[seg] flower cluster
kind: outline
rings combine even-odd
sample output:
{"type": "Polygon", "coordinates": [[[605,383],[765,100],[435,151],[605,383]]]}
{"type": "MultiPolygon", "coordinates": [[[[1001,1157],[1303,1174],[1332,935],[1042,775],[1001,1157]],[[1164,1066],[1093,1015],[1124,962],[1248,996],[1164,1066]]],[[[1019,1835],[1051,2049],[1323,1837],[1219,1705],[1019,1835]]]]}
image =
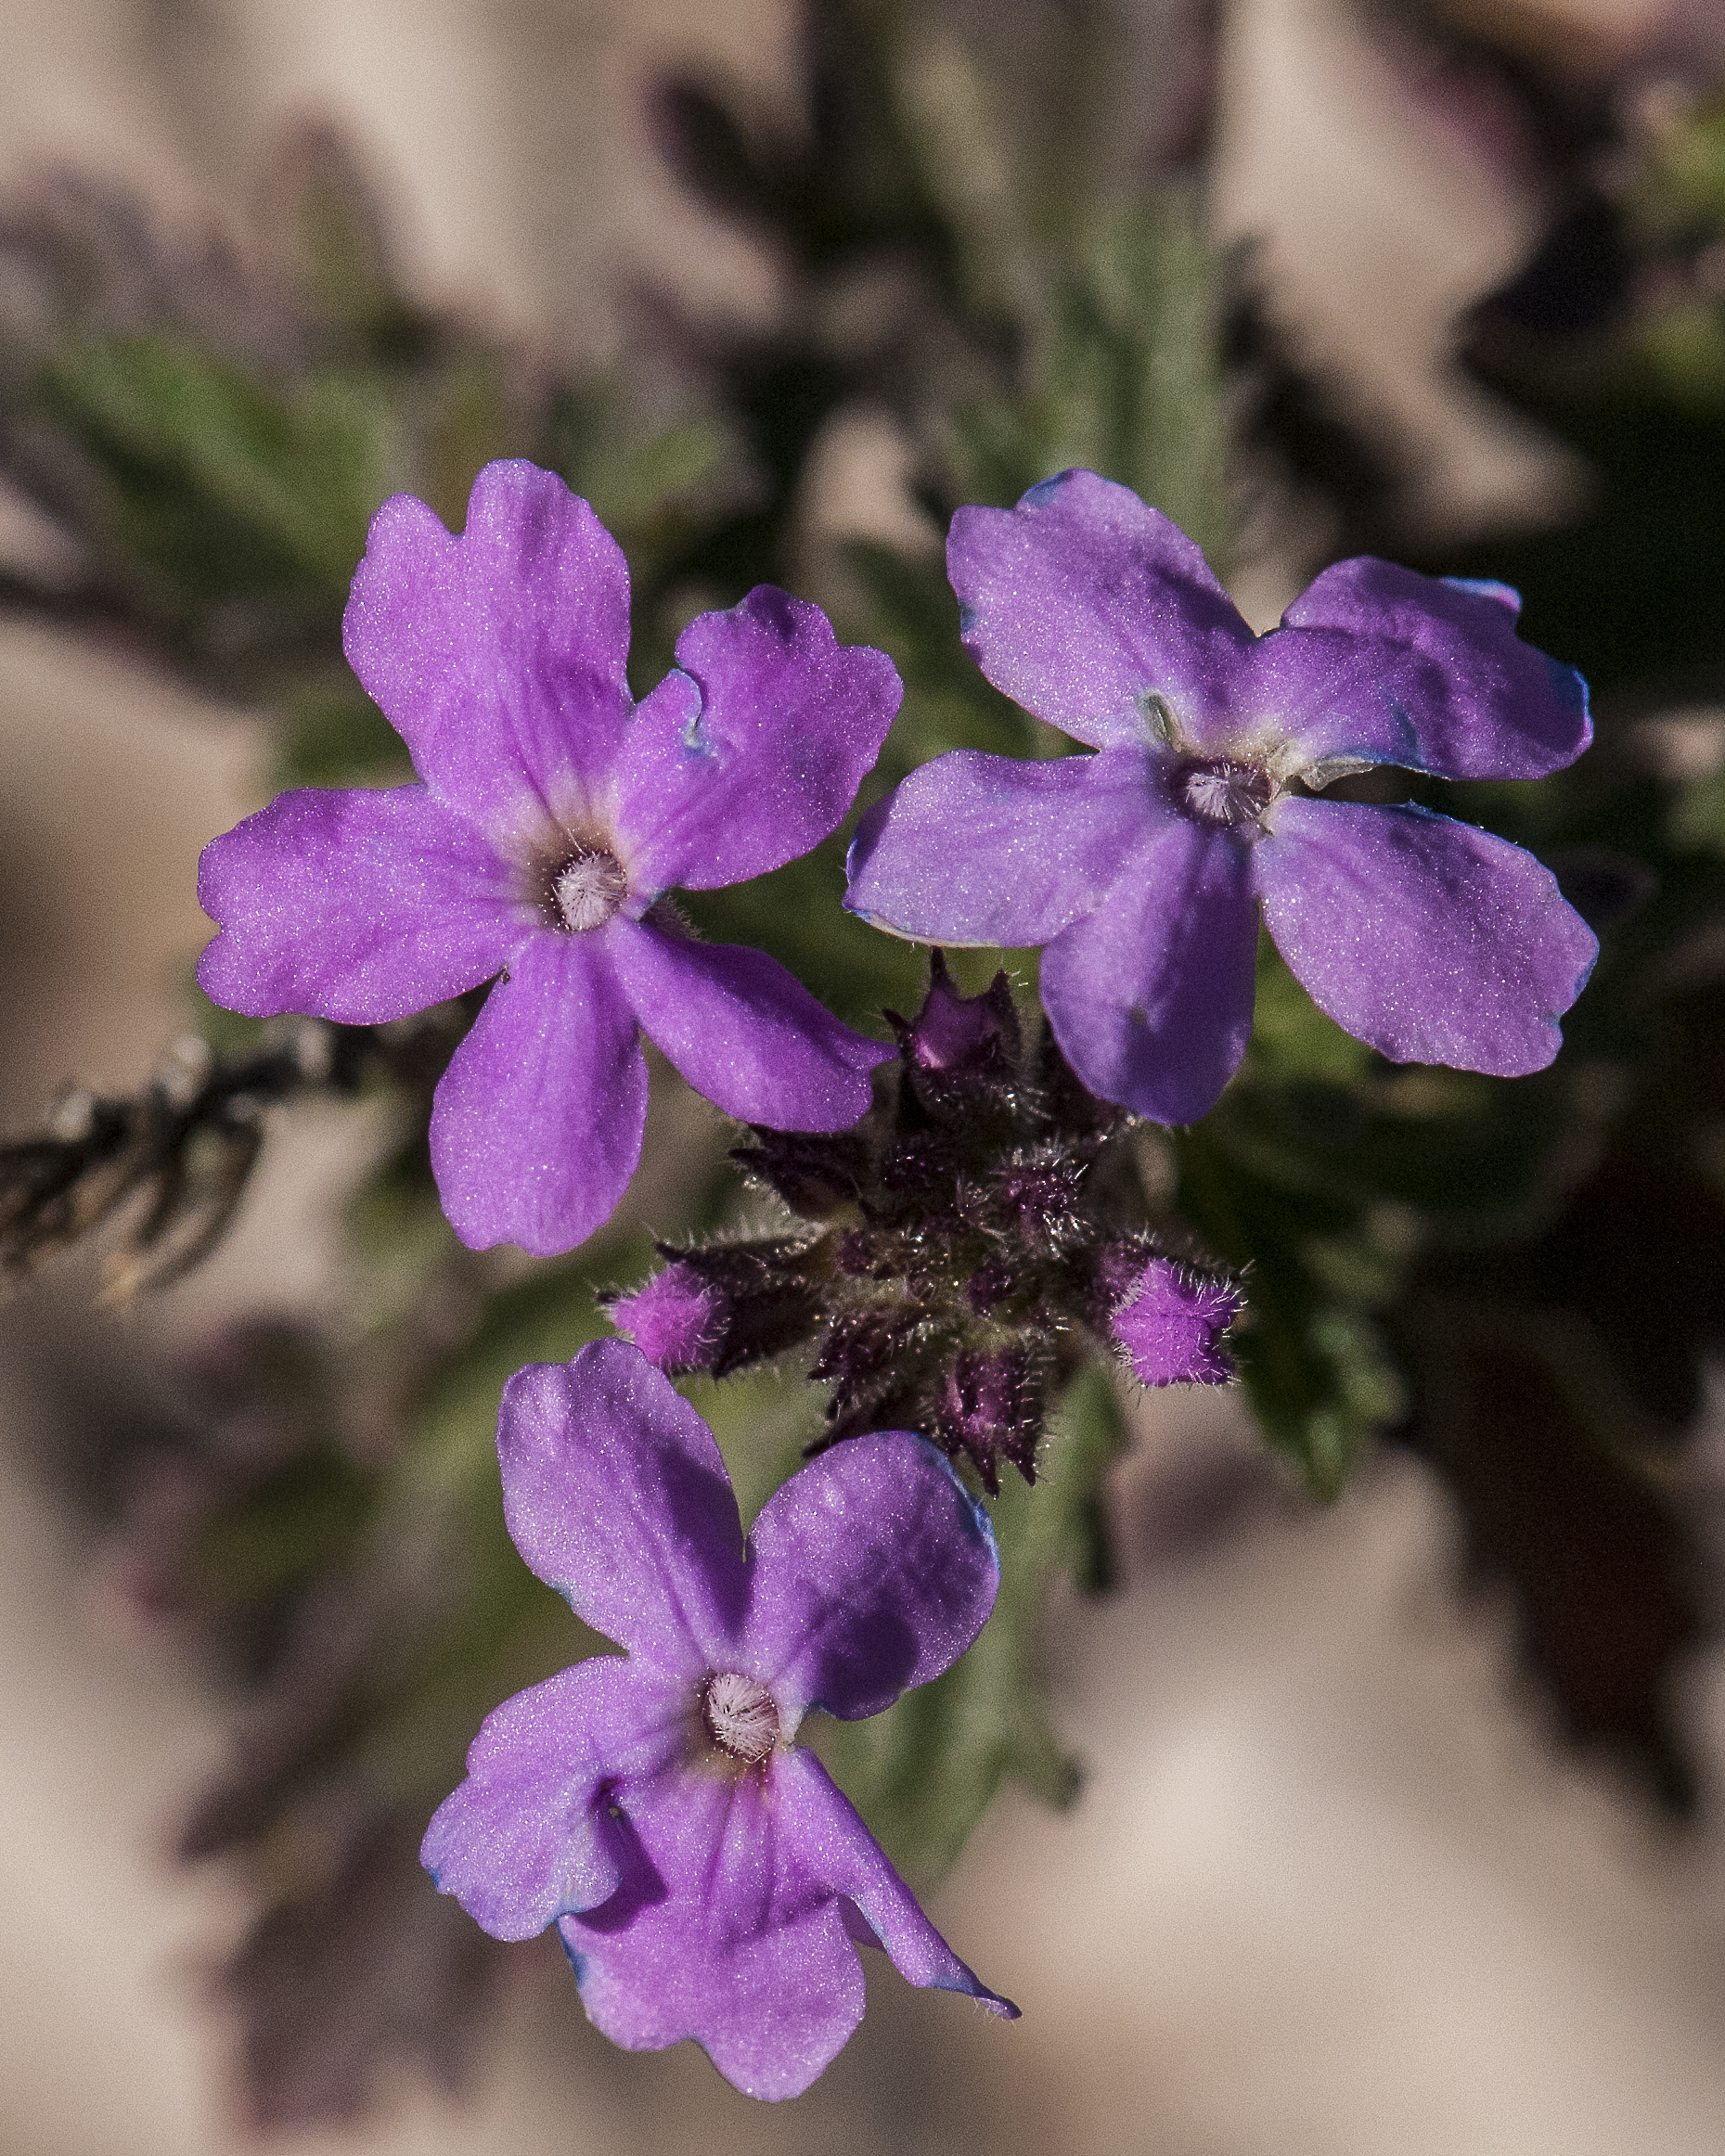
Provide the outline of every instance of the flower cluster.
{"type": "Polygon", "coordinates": [[[883,1425],[920,1429],[997,1492],[1003,1462],[1031,1482],[1048,1401],[1088,1356],[1114,1347],[1142,1383],[1223,1382],[1232,1374],[1220,1337],[1242,1307],[1236,1290],[1212,1273],[1172,1262],[1162,1237],[1150,1230],[1129,1119],[1079,1086],[1049,1030],[1028,1037],[1002,973],[984,995],[961,996],[936,951],[927,999],[913,1022],[893,1018],[900,1045],[896,1072],[881,1105],[857,1131],[823,1137],[761,1131],[732,1157],[805,1226],[791,1235],[660,1251],[668,1263],[638,1290],[611,1300],[611,1318],[661,1367],[723,1374],[804,1345],[830,1392],[825,1443],[883,1425]]]}
{"type": "Polygon", "coordinates": [[[1136,1118],[1183,1123],[1209,1110],[1241,1059],[1251,1026],[1257,913],[1318,1005],[1384,1056],[1511,1075],[1548,1063],[1596,945],[1543,866],[1505,842],[1438,815],[1322,798],[1332,779],[1383,763],[1455,777],[1534,777],[1572,761],[1590,738],[1580,680],[1516,638],[1514,595],[1353,560],[1322,574],[1268,636],[1254,636],[1191,542],[1126,489],[1078,472],[954,520],[949,559],[966,641],[990,681],[1092,751],[1034,764],[959,751],[916,771],[858,827],[847,904],[889,931],[940,944],[1041,945],[1043,1024],[1017,1006],[1005,975],[964,996],[935,949],[926,1002],[888,1046],[852,1033],[765,953],[695,941],[667,894],[753,879],[832,834],[882,748],[901,692],[884,654],[839,645],[819,610],[766,586],[683,631],[673,671],[639,703],[626,687],[629,587],[621,550],[559,479],[521,463],[482,471],[459,537],[406,496],[379,511],[345,616],[347,656],[411,751],[418,782],[386,790],[288,792],[206,850],[200,895],[219,927],[199,977],[230,1008],[376,1026],[494,983],[435,1092],[430,1149],[444,1211],[467,1243],[567,1251],[611,1215],[639,1158],[646,1106],[645,1033],[693,1086],[754,1132],[733,1157],[785,1213],[779,1233],[682,1250],[611,1311],[623,1340],[509,1380],[498,1431],[507,1518],[521,1557],[625,1653],[591,1659],[496,1709],[425,1838],[424,1863],[488,1932],[510,1940],[556,1925],[597,2025],[631,2048],[696,2038],[739,2087],[772,2098],[805,2088],[862,2013],[856,1943],[882,1944],[906,1976],[1015,2012],[955,1957],[796,1731],[807,1712],[868,1716],[950,1666],[988,1618],[999,1569],[985,1509],[1008,1467],[1033,1482],[1046,1405],[1086,1361],[1108,1354],[1143,1384],[1224,1382],[1242,1294],[1151,1200],[1136,1118]],[[736,1370],[796,1348],[830,1392],[825,1439],[744,1535],[714,1441],[663,1373],[736,1370]]]}

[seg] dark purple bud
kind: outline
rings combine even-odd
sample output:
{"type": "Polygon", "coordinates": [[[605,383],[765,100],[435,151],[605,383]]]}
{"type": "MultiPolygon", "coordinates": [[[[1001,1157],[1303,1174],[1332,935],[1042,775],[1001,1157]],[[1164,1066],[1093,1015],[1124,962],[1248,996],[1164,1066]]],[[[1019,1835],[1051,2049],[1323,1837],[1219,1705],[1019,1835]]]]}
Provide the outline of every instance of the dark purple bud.
{"type": "Polygon", "coordinates": [[[942,1212],[950,1205],[957,1175],[958,1157],[953,1138],[946,1132],[928,1128],[893,1146],[882,1161],[879,1178],[882,1190],[920,1200],[925,1215],[942,1212]]]}
{"type": "Polygon", "coordinates": [[[1232,1363],[1221,1344],[1222,1337],[1243,1307],[1243,1297],[1227,1282],[1159,1257],[1145,1262],[1115,1305],[1109,1322],[1114,1337],[1125,1351],[1134,1375],[1145,1385],[1229,1382],[1234,1375],[1232,1363]]]}
{"type": "Polygon", "coordinates": [[[955,1078],[994,1078],[1011,1073],[1021,1049],[1021,1032],[1006,973],[998,972],[987,991],[975,997],[965,997],[952,982],[942,951],[932,952],[930,987],[914,1024],[892,1017],[905,1059],[918,1071],[955,1078]]]}
{"type": "Polygon", "coordinates": [[[746,1174],[770,1189],[795,1213],[817,1221],[856,1200],[871,1166],[868,1143],[854,1131],[832,1134],[783,1133],[757,1126],[754,1145],[735,1149],[730,1156],[746,1174]]]}
{"type": "Polygon", "coordinates": [[[712,1367],[725,1341],[728,1307],[723,1292],[685,1263],[674,1260],[632,1294],[611,1302],[609,1312],[612,1324],[661,1369],[673,1374],[712,1367]]]}
{"type": "Polygon", "coordinates": [[[1019,1289],[1021,1282],[1016,1271],[1003,1256],[994,1255],[984,1261],[971,1277],[966,1289],[967,1297],[972,1309],[985,1315],[1005,1302],[1019,1289]]]}
{"type": "Polygon", "coordinates": [[[867,1229],[853,1229],[841,1236],[835,1247],[835,1264],[841,1273],[854,1278],[891,1277],[895,1269],[892,1258],[882,1250],[880,1238],[867,1229]]]}
{"type": "Polygon", "coordinates": [[[832,1384],[832,1418],[845,1417],[854,1406],[880,1399],[898,1381],[900,1359],[927,1315],[915,1302],[898,1302],[891,1303],[868,1303],[837,1312],[829,1323],[810,1375],[832,1384]]]}
{"type": "Polygon", "coordinates": [[[1077,1195],[1088,1161],[1058,1146],[1023,1150],[1011,1156],[995,1170],[982,1200],[990,1222],[1034,1244],[1053,1245],[1072,1238],[1084,1231],[1077,1195]]]}
{"type": "Polygon", "coordinates": [[[1129,1121],[1127,1110],[1092,1096],[1067,1061],[1050,1027],[1044,1027],[1039,1059],[1038,1083],[1048,1120],[1058,1128],[1077,1136],[1098,1136],[1129,1121]]]}
{"type": "Polygon", "coordinates": [[[1043,1392],[1041,1371],[1023,1349],[1015,1347],[995,1352],[968,1351],[960,1354],[940,1380],[935,1406],[935,1436],[952,1457],[967,1456],[973,1461],[989,1494],[998,1494],[1000,1460],[1016,1467],[1027,1483],[1035,1482],[1035,1452],[1041,1427],[1043,1392]]]}

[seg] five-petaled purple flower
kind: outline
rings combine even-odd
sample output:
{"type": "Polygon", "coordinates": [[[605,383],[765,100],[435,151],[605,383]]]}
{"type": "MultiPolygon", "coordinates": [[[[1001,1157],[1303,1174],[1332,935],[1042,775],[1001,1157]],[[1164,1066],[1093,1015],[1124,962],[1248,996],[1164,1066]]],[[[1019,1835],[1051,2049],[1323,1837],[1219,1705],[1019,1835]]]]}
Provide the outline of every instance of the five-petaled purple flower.
{"type": "Polygon", "coordinates": [[[869,1107],[870,1069],[892,1051],[848,1031],[765,953],[691,941],[655,902],[673,886],[704,890],[753,878],[808,851],[837,826],[880,750],[902,693],[890,660],[870,648],[839,647],[821,610],[768,587],[689,624],[676,645],[676,666],[637,707],[626,687],[630,587],[623,554],[589,507],[551,474],[521,462],[491,464],[478,477],[459,538],[418,499],[396,495],[377,513],[345,616],[344,648],[355,673],[407,742],[421,783],[388,790],[291,791],[205,850],[199,896],[222,930],[203,955],[199,979],[215,1002],[255,1016],[293,1010],[356,1023],[391,1020],[502,975],[438,1088],[430,1136],[444,1209],[465,1241],[481,1248],[508,1238],[541,1254],[572,1248],[607,1219],[638,1161],[648,1095],[637,1022],[696,1089],[738,1118],[801,1131],[843,1129],[869,1107]]]}
{"type": "Polygon", "coordinates": [[[1035,763],[957,751],[916,771],[864,820],[853,847],[848,906],[893,933],[949,944],[1043,945],[1042,999],[1062,1051],[1092,1092],[1166,1123],[1207,1111],[1242,1059],[1252,1025],[1257,909],[1290,967],[1323,1011],[1385,1056],[1510,1075],[1543,1068],[1561,1045],[1557,1020],[1581,990],[1598,946],[1538,860],[1502,840],[1414,806],[1371,806],[1311,797],[1309,790],[1379,763],[1459,778],[1536,778],[1571,763],[1591,738],[1583,682],[1516,636],[1517,596],[1501,585],[1435,581],[1369,558],[1345,561],[1321,573],[1268,635],[1254,635],[1191,540],[1126,488],[1079,470],[1034,487],[1013,510],[962,508],[953,521],[947,558],[966,644],[996,687],[1098,753],[1035,763]]]}
{"type": "Polygon", "coordinates": [[[817,1759],[792,1741],[803,1715],[814,1705],[848,1719],[871,1714],[946,1670],[972,1641],[994,1605],[999,1569],[988,1521],[931,1444],[904,1431],[855,1439],[817,1457],[779,1489],[744,1539],[727,1476],[708,1426],[632,1345],[591,1343],[568,1366],[533,1366],[506,1385],[498,1434],[507,1521],[521,1557],[590,1623],[629,1651],[588,1660],[506,1702],[487,1718],[469,1754],[468,1777],[434,1816],[421,1854],[437,1883],[496,1937],[521,1940],[556,1922],[592,2021],[621,2046],[644,2050],[694,2037],[736,2086],[763,2098],[800,2094],[835,2056],[861,2017],[865,1995],[855,1943],[880,1944],[911,1983],[965,1992],[1001,2015],[1017,2014],[954,1956],[817,1759]]]}

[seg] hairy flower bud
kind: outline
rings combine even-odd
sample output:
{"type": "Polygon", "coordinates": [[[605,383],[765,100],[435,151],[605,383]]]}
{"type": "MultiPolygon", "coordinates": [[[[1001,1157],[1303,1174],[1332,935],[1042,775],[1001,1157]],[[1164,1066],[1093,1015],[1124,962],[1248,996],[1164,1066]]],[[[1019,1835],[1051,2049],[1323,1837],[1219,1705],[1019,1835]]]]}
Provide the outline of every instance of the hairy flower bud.
{"type": "Polygon", "coordinates": [[[925,1002],[913,1023],[887,1013],[896,1032],[906,1061],[920,1072],[938,1073],[955,1082],[981,1081],[1011,1074],[1022,1046],[1021,1030],[1005,973],[998,973],[984,995],[966,998],[952,981],[942,951],[931,952],[931,981],[925,1002]]]}
{"type": "Polygon", "coordinates": [[[725,1340],[728,1310],[723,1291],[686,1263],[674,1260],[632,1294],[609,1300],[609,1313],[613,1326],[659,1368],[672,1374],[711,1368],[725,1340]]]}
{"type": "Polygon", "coordinates": [[[810,1376],[833,1387],[830,1413],[834,1434],[847,1434],[859,1428],[902,1388],[910,1359],[908,1352],[928,1314],[914,1302],[883,1303],[873,1301],[841,1309],[830,1320],[810,1376]]]}
{"type": "Polygon", "coordinates": [[[1152,1258],[1133,1277],[1112,1313],[1111,1328],[1139,1381],[1152,1386],[1178,1383],[1226,1383],[1234,1376],[1232,1362],[1221,1345],[1222,1336],[1243,1308],[1243,1297],[1226,1282],[1161,1258],[1152,1258]]]}
{"type": "Polygon", "coordinates": [[[1002,1162],[990,1178],[981,1201],[985,1216],[1034,1245],[1051,1246],[1075,1239],[1083,1233],[1083,1220],[1078,1202],[1079,1188],[1088,1163],[1084,1157],[1058,1145],[1020,1149],[1002,1162]]]}
{"type": "Polygon", "coordinates": [[[613,1306],[616,1319],[662,1367],[726,1372],[797,1347],[811,1351],[809,1375],[830,1388],[824,1430],[815,1451],[885,1427],[925,1431],[994,1492],[1005,1463],[1033,1481],[1045,1405],[1114,1333],[1146,1382],[1216,1381],[1231,1374],[1218,1338],[1241,1305],[1230,1287],[1167,1265],[1150,1218],[1125,1110],[1092,1098],[1063,1059],[1050,1031],[1023,1026],[1004,972],[979,996],[961,995],[936,951],[927,997],[913,1021],[894,1017],[900,1055],[869,1115],[856,1130],[829,1136],[758,1129],[734,1157],[751,1178],[819,1228],[682,1251],[661,1246],[667,1272],[613,1306]]]}
{"type": "Polygon", "coordinates": [[[810,1220],[824,1220],[847,1205],[856,1205],[870,1167],[867,1142],[854,1131],[833,1134],[785,1133],[756,1126],[753,1145],[734,1149],[730,1157],[749,1176],[769,1189],[794,1213],[810,1220]]]}
{"type": "Polygon", "coordinates": [[[1000,1352],[962,1352],[943,1376],[936,1403],[935,1436],[950,1455],[969,1457],[991,1495],[998,1492],[1000,1460],[1015,1466],[1028,1483],[1035,1482],[1035,1451],[1041,1426],[1044,1387],[1042,1371],[1023,1347],[1012,1347],[1000,1352]]]}

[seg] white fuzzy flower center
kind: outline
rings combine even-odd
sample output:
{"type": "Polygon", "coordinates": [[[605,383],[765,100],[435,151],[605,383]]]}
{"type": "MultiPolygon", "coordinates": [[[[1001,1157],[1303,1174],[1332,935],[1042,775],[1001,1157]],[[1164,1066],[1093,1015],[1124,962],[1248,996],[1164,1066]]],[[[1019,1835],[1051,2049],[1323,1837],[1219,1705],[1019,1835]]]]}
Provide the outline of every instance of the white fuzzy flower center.
{"type": "Polygon", "coordinates": [[[572,933],[588,932],[604,925],[618,910],[627,893],[627,878],[620,863],[608,849],[578,852],[560,869],[552,880],[551,894],[560,923],[572,933]]]}
{"type": "Polygon", "coordinates": [[[714,1746],[729,1756],[749,1765],[758,1764],[770,1754],[779,1740],[780,1726],[777,1705],[769,1690],[758,1681],[739,1673],[722,1672],[712,1675],[704,1688],[702,1700],[702,1720],[714,1746]]]}
{"type": "Polygon", "coordinates": [[[1277,790],[1271,776],[1258,765],[1227,759],[1191,760],[1180,769],[1176,781],[1176,797],[1195,820],[1230,829],[1259,825],[1277,790]]]}

